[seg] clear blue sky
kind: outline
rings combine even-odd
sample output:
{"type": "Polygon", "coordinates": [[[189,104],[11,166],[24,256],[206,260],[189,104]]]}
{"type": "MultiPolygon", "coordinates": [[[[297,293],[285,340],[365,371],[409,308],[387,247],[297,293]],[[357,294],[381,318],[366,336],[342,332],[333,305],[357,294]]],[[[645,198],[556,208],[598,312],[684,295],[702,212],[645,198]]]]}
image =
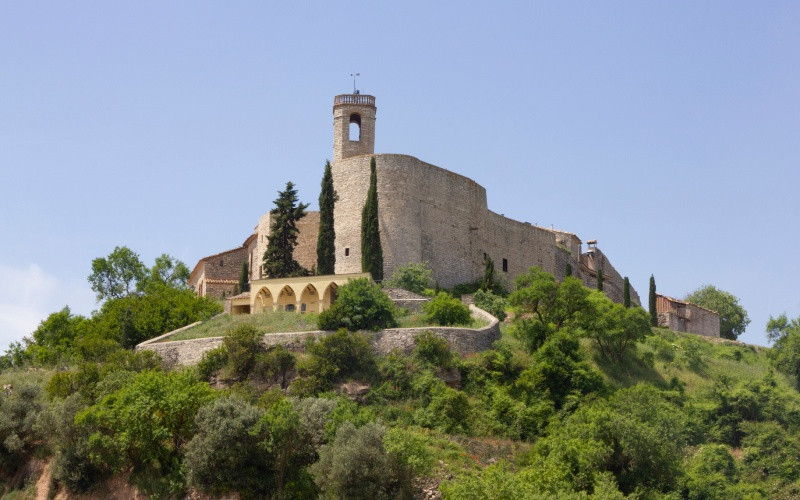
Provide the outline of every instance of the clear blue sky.
{"type": "Polygon", "coordinates": [[[593,238],[645,299],[651,272],[663,294],[679,297],[710,282],[738,296],[753,320],[742,340],[765,345],[764,325],[771,314],[800,315],[798,203],[800,138],[800,3],[796,2],[290,2],[0,2],[0,347],[31,332],[47,314],[66,306],[87,315],[96,305],[86,280],[92,258],[107,255],[117,244],[131,247],[149,266],[164,251],[193,266],[200,257],[240,245],[289,179],[297,184],[301,199],[316,205],[323,164],[332,154],[332,97],[352,90],[351,72],[360,71],[359,88],[378,98],[376,152],[408,154],[472,178],[487,188],[490,209],[511,217],[593,238]]]}

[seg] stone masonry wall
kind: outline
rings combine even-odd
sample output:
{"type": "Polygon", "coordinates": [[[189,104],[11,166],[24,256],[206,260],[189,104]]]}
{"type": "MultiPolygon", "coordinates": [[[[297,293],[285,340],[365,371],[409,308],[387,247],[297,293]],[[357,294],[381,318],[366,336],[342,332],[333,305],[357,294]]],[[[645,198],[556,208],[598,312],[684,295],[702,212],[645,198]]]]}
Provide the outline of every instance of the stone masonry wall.
{"type": "MultiPolygon", "coordinates": [[[[391,329],[374,332],[362,332],[369,336],[374,351],[379,354],[388,354],[396,350],[407,355],[415,349],[414,338],[423,331],[430,330],[438,336],[447,340],[452,350],[462,355],[470,354],[490,349],[493,343],[500,338],[499,321],[488,313],[474,306],[470,306],[473,315],[491,321],[488,326],[478,329],[473,329],[458,327],[438,327],[391,329]]],[[[176,341],[165,341],[170,335],[197,325],[194,324],[137,345],[135,350],[151,350],[160,355],[166,365],[171,366],[193,365],[199,363],[204,353],[222,345],[223,337],[216,337],[176,341]]],[[[267,334],[262,337],[262,344],[266,347],[282,344],[291,350],[302,351],[308,338],[321,338],[333,332],[313,331],[308,332],[267,334]]]]}
{"type": "MultiPolygon", "coordinates": [[[[434,278],[443,287],[474,281],[483,275],[485,254],[494,260],[497,279],[509,289],[513,288],[515,277],[533,266],[538,266],[560,279],[564,278],[567,261],[573,266],[573,274],[589,282],[591,277],[580,275],[580,240],[573,234],[539,227],[505,217],[488,210],[485,189],[470,179],[406,155],[378,154],[338,159],[332,164],[333,182],[339,198],[335,208],[336,254],[336,274],[361,272],[360,232],[361,228],[361,214],[369,184],[369,163],[372,156],[376,158],[378,186],[380,235],[384,257],[384,276],[388,277],[398,267],[413,262],[427,261],[434,271],[434,278]],[[506,260],[507,271],[503,272],[503,259],[506,260]]],[[[598,253],[604,267],[609,297],[618,302],[622,301],[622,279],[604,255],[598,253]]],[[[638,294],[631,289],[632,301],[639,304],[638,294]]]]}
{"type": "MultiPolygon", "coordinates": [[[[297,224],[299,232],[297,245],[294,251],[294,257],[300,265],[309,270],[316,265],[316,249],[319,226],[319,211],[309,211],[297,224]]],[[[261,216],[255,229],[256,238],[251,246],[249,258],[251,260],[250,271],[251,280],[264,278],[261,269],[263,258],[268,246],[268,239],[273,221],[269,212],[261,216]]]]}

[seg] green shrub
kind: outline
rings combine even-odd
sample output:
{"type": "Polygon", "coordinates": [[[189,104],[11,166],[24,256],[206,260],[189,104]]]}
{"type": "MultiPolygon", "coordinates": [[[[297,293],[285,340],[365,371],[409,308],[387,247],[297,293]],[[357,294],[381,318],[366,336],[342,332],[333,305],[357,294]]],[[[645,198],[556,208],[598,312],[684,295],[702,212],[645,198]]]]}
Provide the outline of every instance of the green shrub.
{"type": "Polygon", "coordinates": [[[214,373],[220,370],[228,364],[228,352],[226,347],[223,345],[210,350],[204,353],[202,358],[197,367],[199,379],[208,381],[214,373]]]}
{"type": "Polygon", "coordinates": [[[432,279],[433,272],[430,268],[428,262],[412,262],[404,266],[398,267],[393,273],[390,279],[383,282],[384,287],[401,288],[421,295],[429,285],[432,279]]]}
{"type": "Polygon", "coordinates": [[[453,354],[450,350],[448,342],[431,331],[427,330],[415,336],[414,341],[416,348],[414,352],[414,357],[418,360],[423,363],[445,368],[450,366],[453,358],[453,354]]]}
{"type": "Polygon", "coordinates": [[[250,432],[264,415],[264,411],[236,397],[227,397],[218,399],[200,408],[196,416],[197,432],[186,447],[183,465],[187,475],[187,483],[204,491],[220,494],[230,491],[237,491],[246,496],[268,493],[274,485],[270,479],[270,463],[258,445],[259,437],[250,432]]]}
{"type": "Polygon", "coordinates": [[[350,377],[363,378],[373,378],[376,368],[376,361],[369,342],[365,336],[356,332],[350,332],[343,328],[336,332],[326,336],[319,340],[311,340],[307,345],[307,351],[310,357],[306,363],[300,367],[301,374],[312,382],[311,390],[326,390],[332,384],[350,377]]]}
{"type": "Polygon", "coordinates": [[[428,322],[445,326],[454,325],[468,325],[472,323],[470,309],[459,300],[454,298],[445,292],[441,292],[428,303],[423,304],[423,308],[428,322]]]}
{"type": "Polygon", "coordinates": [[[396,326],[395,315],[395,306],[378,285],[373,284],[368,278],[353,279],[338,289],[338,297],[336,303],[330,308],[322,312],[318,317],[318,328],[322,330],[337,330],[342,327],[351,331],[364,330],[377,330],[396,326]]]}
{"type": "Polygon", "coordinates": [[[481,289],[475,292],[474,298],[475,306],[493,315],[501,321],[505,319],[507,315],[505,310],[508,306],[508,300],[491,292],[488,292],[481,289]]]}
{"type": "Polygon", "coordinates": [[[358,429],[348,421],[340,427],[333,442],[321,448],[319,461],[311,466],[311,473],[324,498],[348,498],[381,499],[408,496],[409,484],[403,484],[402,479],[409,476],[403,469],[403,465],[400,459],[384,449],[385,428],[379,424],[369,423],[358,429]]]}
{"type": "Polygon", "coordinates": [[[261,349],[261,336],[254,326],[250,324],[242,324],[228,332],[225,336],[223,340],[224,345],[228,353],[229,366],[235,375],[243,378],[247,376],[253,368],[256,355],[261,349]]]}
{"type": "Polygon", "coordinates": [[[13,391],[10,397],[0,393],[0,470],[12,472],[25,463],[24,459],[33,449],[40,439],[40,433],[36,425],[37,419],[44,406],[44,400],[41,387],[35,383],[24,382],[13,387],[13,391]]]}
{"type": "Polygon", "coordinates": [[[419,425],[451,434],[468,434],[470,429],[470,406],[468,398],[463,392],[445,386],[440,388],[434,393],[427,407],[419,409],[415,414],[415,419],[419,425]]]}
{"type": "Polygon", "coordinates": [[[288,384],[287,378],[290,372],[296,365],[297,360],[294,354],[287,350],[285,346],[281,345],[272,346],[266,353],[257,355],[255,372],[259,374],[264,378],[268,380],[275,380],[279,382],[282,388],[286,388],[288,384]]]}

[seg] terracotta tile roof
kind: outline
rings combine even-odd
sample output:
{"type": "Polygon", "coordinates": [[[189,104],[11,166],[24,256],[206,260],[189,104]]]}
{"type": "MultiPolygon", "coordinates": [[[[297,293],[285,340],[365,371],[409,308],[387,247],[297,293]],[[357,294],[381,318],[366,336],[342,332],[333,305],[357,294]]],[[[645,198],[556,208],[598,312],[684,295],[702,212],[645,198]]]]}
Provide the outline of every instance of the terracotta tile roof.
{"type": "Polygon", "coordinates": [[[245,299],[250,298],[250,292],[248,291],[229,297],[229,299],[245,299]]]}

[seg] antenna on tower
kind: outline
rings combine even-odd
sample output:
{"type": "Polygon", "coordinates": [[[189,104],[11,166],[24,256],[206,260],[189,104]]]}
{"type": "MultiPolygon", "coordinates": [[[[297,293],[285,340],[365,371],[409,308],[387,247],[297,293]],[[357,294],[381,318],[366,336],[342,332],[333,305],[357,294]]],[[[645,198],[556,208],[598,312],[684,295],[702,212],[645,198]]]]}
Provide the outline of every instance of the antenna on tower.
{"type": "Polygon", "coordinates": [[[360,77],[360,73],[353,73],[349,76],[353,76],[354,88],[353,94],[357,94],[361,93],[356,89],[356,79],[359,75],[360,77]]]}

